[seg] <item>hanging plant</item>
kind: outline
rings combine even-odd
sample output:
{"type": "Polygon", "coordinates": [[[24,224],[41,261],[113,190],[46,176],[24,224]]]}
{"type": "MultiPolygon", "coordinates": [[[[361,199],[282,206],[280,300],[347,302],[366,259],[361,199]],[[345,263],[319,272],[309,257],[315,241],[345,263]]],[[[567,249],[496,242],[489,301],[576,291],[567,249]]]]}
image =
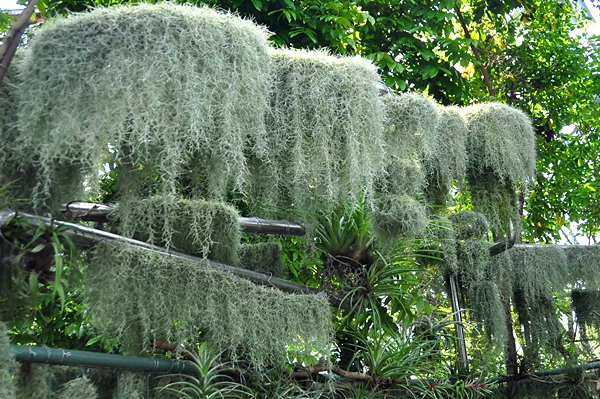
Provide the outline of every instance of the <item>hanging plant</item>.
{"type": "Polygon", "coordinates": [[[422,196],[426,182],[423,167],[423,160],[432,156],[436,143],[435,131],[438,121],[438,115],[433,101],[419,94],[390,95],[383,99],[387,118],[384,130],[388,153],[384,167],[377,177],[374,196],[370,216],[372,220],[375,233],[386,241],[402,236],[413,237],[421,235],[425,231],[427,215],[425,207],[416,198],[422,196]]]}
{"type": "Polygon", "coordinates": [[[6,334],[8,330],[7,326],[2,322],[0,322],[0,355],[3,360],[0,366],[0,397],[8,399],[16,399],[16,389],[12,373],[15,366],[16,366],[13,355],[10,349],[10,341],[8,335],[6,334]]]}
{"type": "Polygon", "coordinates": [[[300,211],[294,214],[294,220],[306,220],[310,228],[314,223],[314,215],[321,211],[328,212],[337,204],[348,201],[357,207],[365,192],[370,191],[376,174],[381,170],[385,148],[383,130],[384,113],[375,83],[380,81],[375,65],[358,57],[336,57],[320,51],[279,50],[270,51],[273,85],[273,92],[271,96],[271,108],[267,121],[269,137],[268,149],[270,164],[256,163],[252,169],[256,183],[256,203],[271,211],[279,210],[282,217],[287,218],[285,209],[300,211]]]}
{"type": "Polygon", "coordinates": [[[70,381],[66,383],[62,389],[56,393],[56,399],[98,399],[98,395],[97,391],[95,387],[90,380],[85,377],[81,377],[70,381]]]}
{"type": "Polygon", "coordinates": [[[44,399],[48,398],[50,390],[49,377],[50,377],[49,368],[47,365],[39,365],[26,362],[19,363],[19,368],[15,378],[17,382],[17,399],[44,399]]]}
{"type": "Polygon", "coordinates": [[[270,275],[276,277],[283,277],[282,259],[281,258],[282,247],[280,242],[263,242],[259,243],[241,244],[238,250],[239,263],[240,267],[250,270],[270,275]]]}
{"type": "Polygon", "coordinates": [[[561,248],[554,245],[538,245],[529,247],[515,247],[508,251],[512,265],[512,274],[514,275],[513,288],[516,291],[521,291],[526,305],[530,307],[536,307],[536,302],[541,298],[546,298],[553,301],[553,291],[557,291],[563,288],[568,280],[568,268],[565,255],[561,248]],[[539,272],[543,270],[543,274],[539,272]]]}
{"type": "Polygon", "coordinates": [[[131,372],[121,372],[119,375],[117,389],[114,395],[116,399],[124,398],[125,399],[144,399],[148,398],[147,393],[149,390],[149,377],[131,372]]]}
{"type": "MultiPolygon", "coordinates": [[[[507,338],[506,314],[501,299],[500,279],[493,277],[498,265],[490,258],[489,247],[489,225],[485,216],[481,213],[470,211],[465,211],[453,214],[448,217],[452,224],[456,249],[456,268],[446,262],[447,270],[456,274],[461,284],[466,302],[464,307],[469,308],[474,320],[479,324],[479,329],[487,335],[491,343],[503,348],[507,338]]],[[[453,258],[448,258],[453,262],[453,258]]]]}
{"type": "Polygon", "coordinates": [[[575,287],[579,289],[600,289],[600,245],[587,246],[579,245],[572,245],[563,249],[566,257],[566,261],[569,269],[569,282],[575,287]]]}
{"type": "Polygon", "coordinates": [[[398,195],[383,195],[375,199],[373,209],[370,214],[373,224],[375,233],[380,237],[386,240],[391,240],[400,236],[413,238],[421,235],[425,232],[427,225],[427,214],[425,206],[410,196],[400,194],[398,195]]]}
{"type": "Polygon", "coordinates": [[[467,158],[467,150],[466,146],[468,133],[467,126],[458,109],[454,107],[437,106],[438,118],[438,126],[430,133],[436,136],[434,148],[431,155],[423,159],[426,172],[426,192],[429,205],[438,206],[441,213],[446,212],[446,204],[453,184],[460,188],[464,187],[464,181],[466,176],[467,158]]]}
{"type": "Polygon", "coordinates": [[[14,146],[20,133],[17,127],[17,114],[19,110],[18,94],[18,79],[16,75],[14,65],[18,64],[20,57],[14,60],[13,68],[9,69],[0,86],[0,209],[8,208],[30,210],[26,200],[31,197],[31,191],[35,185],[35,168],[31,157],[23,158],[17,155],[14,146]]]}
{"type": "Polygon", "coordinates": [[[125,352],[138,354],[142,351],[151,351],[155,339],[193,347],[198,341],[199,333],[219,351],[225,351],[232,360],[246,360],[258,366],[269,364],[282,364],[286,362],[286,346],[293,345],[301,353],[309,354],[313,351],[327,351],[330,345],[332,327],[328,299],[324,296],[288,294],[269,287],[258,286],[225,272],[131,247],[124,243],[105,243],[98,247],[88,269],[88,286],[85,293],[85,302],[98,322],[100,331],[107,336],[116,337],[125,352]]]}
{"type": "Polygon", "coordinates": [[[405,159],[415,158],[420,161],[436,155],[437,139],[436,130],[438,126],[439,117],[436,104],[433,100],[416,93],[406,93],[402,94],[385,96],[384,101],[386,115],[385,138],[390,154],[405,159]]]}
{"type": "Polygon", "coordinates": [[[117,225],[117,229],[123,236],[130,237],[199,257],[206,257],[213,260],[232,265],[238,264],[238,250],[241,237],[241,232],[238,220],[239,215],[235,208],[223,203],[201,200],[186,200],[170,195],[156,195],[145,199],[128,201],[120,203],[111,214],[117,225]]]}
{"type": "Polygon", "coordinates": [[[507,232],[509,220],[518,225],[520,221],[516,192],[525,189],[535,178],[535,135],[529,118],[521,111],[501,103],[489,103],[464,108],[461,111],[466,121],[469,133],[467,143],[468,162],[467,175],[473,203],[478,211],[484,213],[488,219],[493,232],[502,233],[507,232]]]}
{"type": "MultiPolygon", "coordinates": [[[[28,49],[20,66],[19,128],[22,134],[14,144],[18,154],[26,159],[36,158],[39,185],[34,188],[34,198],[39,207],[52,194],[52,202],[86,198],[83,181],[94,189],[97,185],[98,167],[108,156],[122,166],[132,179],[140,178],[135,170],[156,173],[158,191],[164,194],[177,192],[178,180],[189,172],[197,179],[206,180],[201,192],[208,198],[222,199],[230,188],[244,191],[249,181],[245,150],[260,155],[265,139],[264,116],[268,108],[269,78],[269,58],[267,54],[267,31],[251,22],[210,8],[166,3],[152,5],[143,3],[132,6],[116,6],[56,19],[39,30],[28,49]],[[72,186],[79,189],[79,195],[54,197],[53,188],[60,184],[64,175],[73,179],[72,186]]],[[[147,192],[121,192],[122,196],[145,197],[147,192]]]]}

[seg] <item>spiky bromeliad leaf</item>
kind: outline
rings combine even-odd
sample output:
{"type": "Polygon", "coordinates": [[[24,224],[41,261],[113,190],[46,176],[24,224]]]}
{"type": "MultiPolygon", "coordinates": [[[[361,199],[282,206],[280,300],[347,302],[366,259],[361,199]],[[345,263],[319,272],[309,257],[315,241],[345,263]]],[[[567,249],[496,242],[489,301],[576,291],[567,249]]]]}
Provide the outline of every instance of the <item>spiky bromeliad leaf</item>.
{"type": "Polygon", "coordinates": [[[90,310],[97,319],[103,334],[117,338],[130,353],[150,349],[155,339],[194,346],[199,337],[199,331],[219,351],[225,351],[233,360],[242,359],[257,365],[280,364],[286,362],[286,346],[293,345],[306,353],[317,350],[325,353],[329,350],[332,329],[329,304],[327,297],[284,293],[276,289],[256,285],[227,273],[169,257],[150,253],[118,242],[100,245],[88,269],[88,285],[85,295],[90,310]]]}
{"type": "MultiPolygon", "coordinates": [[[[82,179],[88,179],[90,187],[95,187],[98,179],[97,167],[108,157],[121,165],[129,183],[143,180],[150,173],[150,192],[176,193],[179,179],[189,173],[199,182],[193,187],[206,197],[222,199],[229,187],[244,191],[249,179],[244,151],[259,154],[265,138],[264,116],[268,106],[269,80],[269,62],[266,30],[240,18],[208,8],[163,3],[156,5],[143,4],[96,9],[92,11],[54,20],[39,30],[20,64],[21,75],[19,125],[22,135],[14,144],[19,154],[27,159],[34,157],[39,170],[39,183],[34,192],[39,206],[67,173],[81,194],[65,200],[84,198],[82,179]]],[[[149,185],[131,184],[121,195],[148,196],[149,185]]],[[[51,198],[55,203],[66,198],[51,198]]]]}

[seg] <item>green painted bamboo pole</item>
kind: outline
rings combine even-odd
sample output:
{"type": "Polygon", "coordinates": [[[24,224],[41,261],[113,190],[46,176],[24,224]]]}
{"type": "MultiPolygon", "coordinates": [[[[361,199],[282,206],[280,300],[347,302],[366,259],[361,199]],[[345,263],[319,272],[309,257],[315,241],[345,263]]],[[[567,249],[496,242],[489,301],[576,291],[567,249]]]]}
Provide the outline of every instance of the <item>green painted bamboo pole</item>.
{"type": "Polygon", "coordinates": [[[193,374],[195,369],[185,362],[166,359],[138,357],[99,353],[75,350],[71,350],[32,346],[11,345],[10,348],[16,361],[70,366],[99,367],[124,369],[141,372],[157,372],[176,373],[193,374]]]}
{"type": "MultiPolygon", "coordinates": [[[[519,377],[521,379],[525,379],[529,377],[541,377],[557,375],[564,374],[570,371],[575,371],[596,369],[600,369],[600,361],[593,362],[587,363],[584,364],[566,367],[537,371],[526,374],[519,377]]],[[[511,378],[510,376],[498,376],[490,379],[485,382],[488,384],[508,382],[511,378]]]]}

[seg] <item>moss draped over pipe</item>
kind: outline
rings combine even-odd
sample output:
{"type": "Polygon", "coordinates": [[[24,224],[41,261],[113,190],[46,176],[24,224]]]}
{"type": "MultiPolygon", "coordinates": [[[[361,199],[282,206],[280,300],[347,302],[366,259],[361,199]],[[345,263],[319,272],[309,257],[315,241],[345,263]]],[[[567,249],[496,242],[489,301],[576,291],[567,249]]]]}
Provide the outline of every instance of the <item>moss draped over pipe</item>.
{"type": "Polygon", "coordinates": [[[239,215],[236,209],[224,203],[196,199],[182,199],[172,195],[156,195],[145,199],[119,203],[111,212],[111,216],[117,220],[117,228],[121,235],[179,251],[191,255],[208,258],[222,263],[234,265],[238,263],[238,252],[241,236],[240,226],[238,220],[239,215]]]}
{"type": "Polygon", "coordinates": [[[376,68],[370,61],[357,57],[341,57],[330,55],[323,51],[312,51],[285,49],[271,49],[270,54],[273,90],[270,98],[271,107],[267,115],[267,128],[269,140],[267,144],[268,164],[255,159],[251,164],[256,184],[252,198],[257,198],[260,212],[269,211],[279,218],[286,218],[305,223],[310,231],[315,222],[313,215],[332,210],[337,204],[348,201],[357,208],[365,193],[370,193],[376,175],[382,167],[385,144],[383,134],[384,110],[375,83],[381,81],[376,68]],[[291,217],[289,211],[296,211],[291,217]]]}
{"type": "Polygon", "coordinates": [[[501,103],[487,103],[460,109],[468,128],[467,151],[468,155],[467,176],[473,202],[477,210],[485,214],[494,233],[506,233],[510,219],[520,228],[520,218],[518,211],[517,190],[525,190],[535,177],[535,136],[530,119],[521,111],[501,103]]]}
{"type": "Polygon", "coordinates": [[[331,343],[333,329],[328,299],[324,296],[315,295],[287,294],[269,287],[255,285],[228,273],[200,267],[194,264],[165,256],[153,254],[117,242],[102,244],[98,247],[87,271],[88,283],[85,293],[85,303],[98,322],[100,330],[104,335],[117,338],[129,354],[138,354],[145,350],[151,350],[154,339],[193,346],[200,336],[213,344],[218,351],[225,351],[233,360],[246,360],[258,366],[286,363],[286,348],[291,345],[300,353],[322,351],[326,357],[331,343]]]}
{"type": "Polygon", "coordinates": [[[18,124],[22,136],[13,143],[19,154],[27,159],[36,158],[39,184],[34,187],[34,198],[40,207],[67,172],[72,172],[72,186],[79,188],[79,196],[50,199],[53,204],[84,199],[84,183],[96,189],[98,182],[97,167],[108,159],[120,166],[121,175],[119,193],[140,198],[155,192],[170,194],[178,192],[180,182],[191,175],[199,183],[188,189],[209,198],[222,199],[230,189],[244,190],[249,178],[245,152],[261,155],[266,133],[264,119],[268,107],[269,79],[268,34],[265,29],[236,16],[204,7],[166,3],[152,5],[143,3],[132,6],[117,6],[55,19],[39,30],[26,51],[19,68],[21,77],[18,124]]]}
{"type": "Polygon", "coordinates": [[[238,252],[240,267],[250,270],[262,273],[276,277],[283,277],[282,260],[281,255],[282,247],[280,242],[262,242],[260,243],[250,243],[240,245],[238,252]]]}

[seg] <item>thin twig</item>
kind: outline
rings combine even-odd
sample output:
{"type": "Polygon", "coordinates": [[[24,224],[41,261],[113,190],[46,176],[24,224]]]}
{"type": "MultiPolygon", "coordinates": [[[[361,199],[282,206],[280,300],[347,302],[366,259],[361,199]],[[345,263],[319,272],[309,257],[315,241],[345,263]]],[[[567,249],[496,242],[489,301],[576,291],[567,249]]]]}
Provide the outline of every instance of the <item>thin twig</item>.
{"type": "MultiPolygon", "coordinates": [[[[484,82],[489,92],[491,97],[496,97],[496,93],[493,87],[488,73],[485,67],[482,62],[479,50],[476,46],[471,43],[470,47],[475,57],[478,62],[478,67],[483,77],[484,82]]],[[[455,11],[458,17],[463,30],[465,34],[466,39],[470,40],[472,39],[465,20],[459,7],[455,5],[455,11]]]]}

